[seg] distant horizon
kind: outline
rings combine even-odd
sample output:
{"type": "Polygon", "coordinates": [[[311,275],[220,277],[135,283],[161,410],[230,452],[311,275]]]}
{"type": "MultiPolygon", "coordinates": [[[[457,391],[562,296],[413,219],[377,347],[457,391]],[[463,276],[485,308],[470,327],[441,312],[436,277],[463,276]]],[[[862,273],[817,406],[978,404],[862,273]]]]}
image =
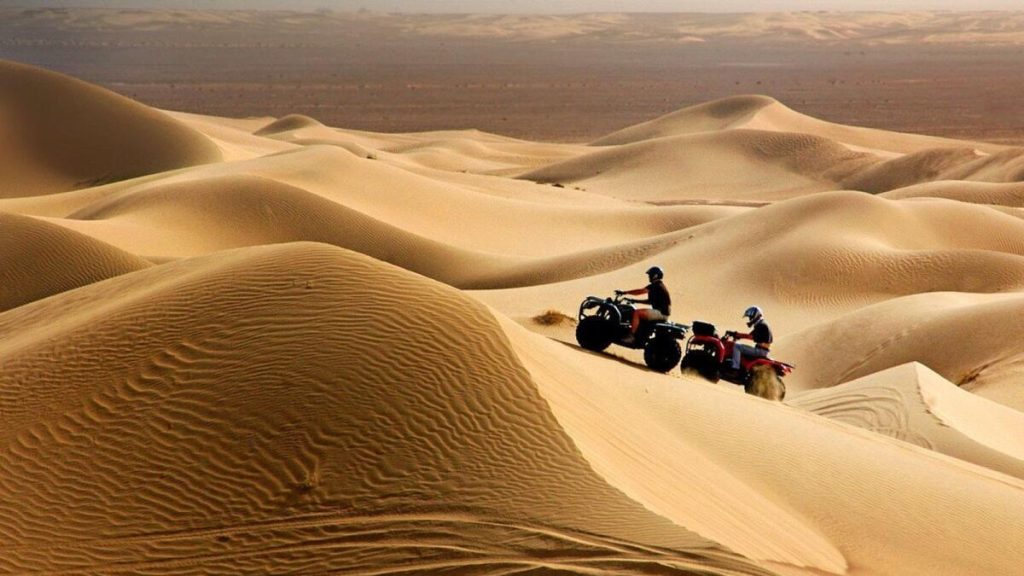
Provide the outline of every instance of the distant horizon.
{"type": "Polygon", "coordinates": [[[785,12],[884,12],[893,13],[913,11],[942,12],[1023,11],[1019,0],[991,0],[968,3],[946,0],[852,0],[844,2],[837,0],[767,0],[756,2],[749,0],[639,0],[628,2],[617,0],[581,0],[568,3],[570,7],[563,8],[552,2],[541,0],[298,0],[291,1],[271,0],[0,0],[0,8],[81,8],[211,10],[261,10],[306,11],[329,10],[344,12],[362,11],[422,14],[543,14],[620,13],[762,13],[785,12]]]}

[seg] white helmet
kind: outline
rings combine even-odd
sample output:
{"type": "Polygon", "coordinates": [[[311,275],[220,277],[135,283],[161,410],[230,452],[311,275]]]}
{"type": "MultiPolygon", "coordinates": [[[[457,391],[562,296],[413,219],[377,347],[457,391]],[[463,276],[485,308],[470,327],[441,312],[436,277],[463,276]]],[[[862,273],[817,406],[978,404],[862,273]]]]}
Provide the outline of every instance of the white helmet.
{"type": "Polygon", "coordinates": [[[758,323],[762,319],[763,315],[762,310],[757,306],[749,306],[745,311],[743,315],[744,318],[747,318],[747,326],[751,327],[758,323]]]}

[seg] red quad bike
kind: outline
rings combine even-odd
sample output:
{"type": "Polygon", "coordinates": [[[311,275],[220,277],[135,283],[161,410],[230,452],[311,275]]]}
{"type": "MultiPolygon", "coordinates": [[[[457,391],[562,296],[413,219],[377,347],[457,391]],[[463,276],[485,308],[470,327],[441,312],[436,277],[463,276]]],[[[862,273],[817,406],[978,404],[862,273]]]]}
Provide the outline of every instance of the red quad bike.
{"type": "Polygon", "coordinates": [[[735,333],[727,332],[721,337],[717,334],[715,325],[695,320],[692,327],[693,334],[686,343],[686,353],[680,365],[683,370],[692,369],[709,381],[717,382],[720,378],[732,383],[744,386],[746,393],[763,397],[768,399],[781,401],[785,395],[785,386],[782,379],[794,369],[793,365],[768,358],[741,357],[740,370],[732,370],[731,363],[733,349],[736,343],[735,333]]]}
{"type": "Polygon", "coordinates": [[[576,329],[576,338],[581,347],[600,353],[613,343],[633,349],[643,349],[645,362],[648,367],[659,372],[668,372],[681,360],[682,352],[679,340],[685,338],[689,326],[672,322],[641,322],[634,339],[630,342],[627,338],[630,333],[631,319],[636,312],[635,301],[618,293],[614,298],[604,298],[589,296],[581,303],[578,316],[579,322],[576,329]]]}

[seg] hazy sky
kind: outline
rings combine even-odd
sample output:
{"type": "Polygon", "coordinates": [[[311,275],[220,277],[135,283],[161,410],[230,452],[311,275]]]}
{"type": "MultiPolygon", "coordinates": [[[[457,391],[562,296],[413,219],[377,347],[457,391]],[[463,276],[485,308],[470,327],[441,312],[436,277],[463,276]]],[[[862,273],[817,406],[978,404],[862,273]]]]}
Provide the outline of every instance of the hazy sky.
{"type": "Polygon", "coordinates": [[[220,8],[227,9],[250,8],[305,9],[328,8],[343,10],[354,10],[363,7],[378,11],[433,12],[464,12],[539,13],[607,11],[624,12],[655,11],[728,12],[810,10],[1024,10],[1024,0],[631,0],[421,0],[76,0],[0,0],[0,6],[97,6],[151,8],[220,8]]]}

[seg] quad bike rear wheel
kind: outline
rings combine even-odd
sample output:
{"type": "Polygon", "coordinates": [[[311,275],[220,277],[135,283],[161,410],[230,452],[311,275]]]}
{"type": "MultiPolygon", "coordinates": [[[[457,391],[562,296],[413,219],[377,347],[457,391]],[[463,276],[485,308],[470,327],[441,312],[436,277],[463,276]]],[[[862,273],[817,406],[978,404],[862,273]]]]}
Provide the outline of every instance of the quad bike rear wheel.
{"type": "Polygon", "coordinates": [[[646,344],[644,351],[644,359],[647,366],[653,370],[660,372],[667,373],[679,362],[682,355],[680,344],[676,339],[665,336],[656,337],[646,344]]]}
{"type": "Polygon", "coordinates": [[[690,370],[694,370],[702,377],[711,382],[716,383],[719,381],[719,372],[717,359],[704,351],[698,349],[688,352],[683,358],[680,366],[683,371],[690,370]]]}
{"type": "Polygon", "coordinates": [[[785,384],[774,368],[762,365],[763,366],[756,366],[752,369],[749,382],[745,387],[745,393],[761,397],[769,400],[780,401],[784,399],[786,392],[785,384]]]}
{"type": "Polygon", "coordinates": [[[616,325],[614,321],[610,319],[597,316],[587,316],[582,319],[577,326],[576,331],[576,338],[581,347],[593,351],[600,352],[606,349],[614,340],[616,325]]]}

